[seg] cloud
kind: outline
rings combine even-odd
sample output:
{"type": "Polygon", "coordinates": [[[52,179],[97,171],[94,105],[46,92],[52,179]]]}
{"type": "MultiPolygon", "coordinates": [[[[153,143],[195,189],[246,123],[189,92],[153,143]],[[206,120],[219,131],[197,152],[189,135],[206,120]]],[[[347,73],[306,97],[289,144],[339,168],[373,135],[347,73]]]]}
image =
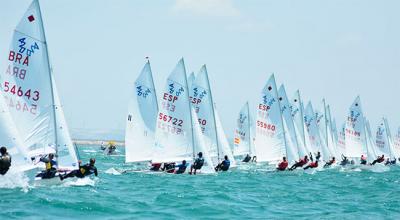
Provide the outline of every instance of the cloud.
{"type": "Polygon", "coordinates": [[[175,13],[184,14],[189,14],[199,16],[227,17],[234,17],[240,15],[239,10],[235,8],[231,0],[177,0],[172,8],[175,13]]]}

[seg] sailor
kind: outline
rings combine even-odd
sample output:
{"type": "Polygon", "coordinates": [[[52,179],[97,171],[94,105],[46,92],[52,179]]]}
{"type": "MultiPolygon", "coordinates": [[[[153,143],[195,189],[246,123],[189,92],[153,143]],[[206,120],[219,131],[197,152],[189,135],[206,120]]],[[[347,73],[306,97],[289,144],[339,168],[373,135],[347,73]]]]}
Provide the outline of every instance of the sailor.
{"type": "Polygon", "coordinates": [[[159,171],[161,167],[161,163],[151,163],[151,167],[150,170],[153,171],[159,171]]]}
{"type": "Polygon", "coordinates": [[[310,164],[305,167],[304,166],[304,170],[306,170],[310,168],[317,168],[318,166],[318,160],[314,161],[316,162],[311,162],[310,164]]]}
{"type": "Polygon", "coordinates": [[[55,176],[57,172],[57,163],[54,159],[54,154],[51,153],[43,157],[41,157],[39,161],[45,163],[45,170],[44,170],[35,176],[37,177],[41,177],[43,179],[49,179],[55,177],[55,176]]]}
{"type": "Polygon", "coordinates": [[[194,175],[196,175],[196,171],[201,169],[204,164],[204,160],[202,152],[199,152],[198,154],[198,158],[196,158],[195,162],[193,164],[190,169],[190,174],[189,172],[190,176],[193,172],[194,175]],[[193,171],[194,169],[194,173],[193,171]]]}
{"type": "Polygon", "coordinates": [[[109,145],[107,149],[107,154],[109,155],[114,153],[116,149],[116,144],[112,141],[111,141],[107,144],[109,145]]]}
{"type": "Polygon", "coordinates": [[[175,163],[173,162],[169,163],[163,163],[161,170],[166,172],[169,173],[174,173],[175,171],[175,163]]]}
{"type": "Polygon", "coordinates": [[[246,157],[241,161],[246,163],[250,162],[251,158],[252,157],[248,154],[247,153],[246,157]]]}
{"type": "Polygon", "coordinates": [[[324,168],[328,167],[335,163],[335,157],[331,157],[333,158],[327,162],[326,163],[324,166],[324,168]]]}
{"type": "Polygon", "coordinates": [[[6,147],[2,146],[0,149],[0,154],[1,152],[0,159],[0,173],[1,175],[5,175],[8,171],[11,165],[11,156],[8,154],[7,149],[6,147]]]}
{"type": "Polygon", "coordinates": [[[389,159],[391,158],[387,158],[386,163],[385,161],[385,165],[395,165],[396,163],[396,158],[395,158],[392,160],[389,159]]]}
{"type": "Polygon", "coordinates": [[[254,162],[257,162],[257,156],[253,156],[252,160],[250,161],[254,162]]]}
{"type": "Polygon", "coordinates": [[[342,156],[341,154],[342,160],[340,164],[341,165],[343,166],[348,164],[349,162],[348,158],[342,154],[342,156]]]}
{"type": "Polygon", "coordinates": [[[96,176],[98,176],[97,168],[95,166],[95,159],[93,158],[91,158],[89,162],[90,163],[84,164],[86,165],[81,166],[82,161],[78,161],[79,167],[79,169],[71,171],[70,173],[64,175],[60,175],[60,180],[63,180],[67,178],[74,177],[83,178],[86,176],[92,175],[93,174],[96,176]]]}
{"type": "Polygon", "coordinates": [[[286,158],[287,157],[283,157],[283,159],[278,165],[276,169],[279,171],[284,171],[288,166],[288,162],[286,158]]]}
{"type": "Polygon", "coordinates": [[[227,155],[225,155],[224,158],[224,160],[219,164],[215,167],[215,171],[217,171],[217,172],[222,170],[223,171],[227,171],[229,169],[230,165],[230,160],[229,160],[227,155]]]}
{"type": "Polygon", "coordinates": [[[321,154],[318,150],[316,157],[316,160],[319,161],[321,156],[321,154]]]}
{"type": "Polygon", "coordinates": [[[378,156],[378,158],[371,163],[371,165],[375,165],[377,163],[382,163],[384,160],[384,155],[380,156],[378,156]]]}
{"type": "Polygon", "coordinates": [[[186,171],[187,165],[186,160],[183,160],[181,164],[177,165],[176,168],[178,168],[175,172],[175,174],[182,174],[186,171]]]}
{"type": "Polygon", "coordinates": [[[361,155],[360,164],[362,165],[366,165],[367,163],[367,157],[366,159],[365,155],[361,155]]]}
{"type": "Polygon", "coordinates": [[[304,158],[302,158],[292,166],[289,170],[291,171],[297,168],[298,167],[302,167],[306,164],[307,164],[309,160],[307,155],[305,155],[304,158]]]}

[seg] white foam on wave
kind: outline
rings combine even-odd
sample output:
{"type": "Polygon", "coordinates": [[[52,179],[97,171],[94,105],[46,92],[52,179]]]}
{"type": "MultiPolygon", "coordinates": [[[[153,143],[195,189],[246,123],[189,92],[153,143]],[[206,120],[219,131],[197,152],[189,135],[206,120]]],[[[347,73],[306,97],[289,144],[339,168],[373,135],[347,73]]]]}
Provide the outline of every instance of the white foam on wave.
{"type": "Polygon", "coordinates": [[[0,188],[7,188],[9,189],[20,188],[25,192],[27,192],[29,188],[29,178],[22,172],[13,172],[11,169],[9,172],[4,175],[0,176],[0,188]]]}
{"type": "Polygon", "coordinates": [[[83,152],[88,153],[95,153],[98,151],[94,150],[82,150],[83,152]]]}
{"type": "Polygon", "coordinates": [[[104,172],[107,174],[117,175],[121,175],[121,172],[118,171],[114,168],[110,168],[104,172]]]}
{"type": "Polygon", "coordinates": [[[63,183],[63,186],[68,186],[66,187],[75,186],[94,186],[95,184],[95,180],[92,179],[88,177],[84,178],[77,178],[72,180],[66,181],[63,183]]]}

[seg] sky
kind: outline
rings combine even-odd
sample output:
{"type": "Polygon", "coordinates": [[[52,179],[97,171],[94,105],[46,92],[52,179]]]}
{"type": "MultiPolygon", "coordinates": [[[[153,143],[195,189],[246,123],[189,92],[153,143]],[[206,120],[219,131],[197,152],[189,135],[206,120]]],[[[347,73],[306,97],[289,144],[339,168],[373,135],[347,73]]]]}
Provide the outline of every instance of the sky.
{"type": "MultiPolygon", "coordinates": [[[[160,0],[156,1],[122,0],[70,0],[66,1],[40,0],[51,62],[68,125],[71,130],[93,134],[124,133],[129,93],[145,62],[145,57],[149,57],[157,90],[161,91],[169,74],[180,58],[184,57],[188,74],[192,71],[198,72],[201,66],[206,63],[215,102],[227,135],[232,136],[238,113],[243,104],[248,100],[254,109],[260,93],[270,74],[274,72],[278,85],[283,82],[290,97],[299,88],[304,101],[311,100],[315,108],[321,108],[321,100],[325,98],[339,126],[344,121],[349,107],[357,95],[361,96],[363,110],[374,130],[382,116],[388,117],[393,132],[400,125],[398,92],[400,85],[400,25],[400,1],[392,0],[381,1],[371,0],[339,0],[331,1],[309,0],[300,1],[288,0],[273,1],[269,0],[160,0]]],[[[0,47],[4,62],[0,62],[0,68],[5,71],[6,54],[15,27],[30,4],[31,0],[2,0],[0,4],[0,47]]]]}

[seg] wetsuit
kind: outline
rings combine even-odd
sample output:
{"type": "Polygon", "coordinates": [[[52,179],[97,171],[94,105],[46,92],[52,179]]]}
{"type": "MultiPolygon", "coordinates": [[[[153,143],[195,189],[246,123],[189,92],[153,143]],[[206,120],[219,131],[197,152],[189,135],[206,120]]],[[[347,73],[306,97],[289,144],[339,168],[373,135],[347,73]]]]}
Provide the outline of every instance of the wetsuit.
{"type": "Polygon", "coordinates": [[[162,171],[164,171],[168,173],[173,173],[175,170],[175,163],[164,163],[164,168],[163,166],[162,171]]]}
{"type": "Polygon", "coordinates": [[[287,161],[283,161],[279,163],[277,169],[277,170],[282,171],[284,171],[288,166],[288,162],[287,161]]]}
{"type": "Polygon", "coordinates": [[[88,176],[94,174],[95,174],[96,177],[98,174],[97,169],[94,165],[90,165],[89,163],[85,165],[82,165],[84,166],[79,165],[79,169],[71,171],[71,172],[65,175],[60,175],[60,178],[61,180],[72,177],[85,178],[83,177],[88,176]]]}
{"type": "Polygon", "coordinates": [[[159,171],[161,166],[161,163],[152,163],[152,167],[149,169],[152,171],[159,171]]]}
{"type": "Polygon", "coordinates": [[[314,161],[316,162],[311,162],[308,166],[304,167],[304,170],[311,168],[317,168],[318,166],[318,160],[314,161]]]}
{"type": "Polygon", "coordinates": [[[297,168],[297,167],[301,167],[308,163],[308,159],[304,158],[305,159],[302,159],[298,162],[293,165],[289,170],[293,170],[297,168]]]}
{"type": "Polygon", "coordinates": [[[230,165],[230,161],[229,160],[225,160],[221,162],[215,169],[217,171],[221,171],[219,170],[226,171],[229,169],[230,165]]]}
{"type": "Polygon", "coordinates": [[[250,155],[246,155],[246,157],[241,161],[246,163],[249,162],[250,162],[251,158],[251,156],[250,155]]]}
{"type": "Polygon", "coordinates": [[[182,174],[186,171],[187,165],[188,164],[180,164],[175,167],[179,168],[175,171],[175,174],[182,174]]]}
{"type": "Polygon", "coordinates": [[[8,171],[11,165],[11,156],[7,153],[1,156],[0,157],[0,173],[1,175],[5,175],[8,171]]]}
{"type": "Polygon", "coordinates": [[[373,164],[371,165],[375,165],[377,163],[382,163],[384,161],[384,157],[379,157],[371,163],[373,164]]]}
{"type": "Polygon", "coordinates": [[[55,175],[57,172],[56,165],[57,167],[57,162],[55,160],[44,157],[43,157],[39,160],[44,163],[45,163],[45,168],[47,168],[40,173],[35,176],[37,177],[41,177],[43,179],[49,179],[55,177],[55,175]]]}
{"type": "Polygon", "coordinates": [[[334,162],[335,164],[335,160],[331,159],[333,160],[328,161],[324,166],[324,168],[327,167],[331,166],[334,162]]]}

